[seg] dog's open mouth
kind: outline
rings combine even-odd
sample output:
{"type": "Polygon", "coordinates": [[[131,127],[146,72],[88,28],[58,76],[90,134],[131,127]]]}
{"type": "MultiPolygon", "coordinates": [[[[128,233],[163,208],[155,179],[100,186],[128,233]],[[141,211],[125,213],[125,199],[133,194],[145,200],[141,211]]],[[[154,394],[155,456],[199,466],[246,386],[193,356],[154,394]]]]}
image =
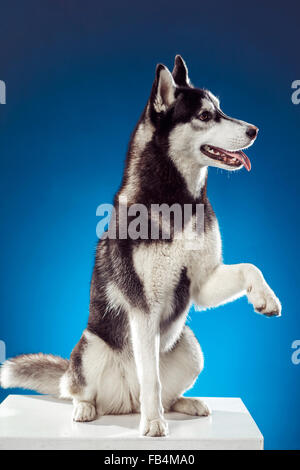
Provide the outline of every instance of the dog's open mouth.
{"type": "Polygon", "coordinates": [[[219,161],[225,164],[225,165],[238,168],[242,165],[249,171],[251,170],[251,163],[248,157],[241,151],[228,151],[224,149],[216,147],[209,145],[201,146],[201,151],[206,155],[211,158],[219,161]]]}

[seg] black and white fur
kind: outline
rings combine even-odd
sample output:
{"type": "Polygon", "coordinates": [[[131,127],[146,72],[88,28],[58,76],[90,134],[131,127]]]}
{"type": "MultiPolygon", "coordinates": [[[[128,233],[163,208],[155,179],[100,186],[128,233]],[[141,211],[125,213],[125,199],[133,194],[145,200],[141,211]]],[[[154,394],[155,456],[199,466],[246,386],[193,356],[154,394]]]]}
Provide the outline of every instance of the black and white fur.
{"type": "Polygon", "coordinates": [[[218,223],[206,194],[208,165],[230,170],[241,168],[241,165],[229,166],[202,153],[203,145],[211,145],[231,151],[239,150],[252,144],[255,137],[249,130],[255,127],[241,121],[230,118],[221,111],[218,99],[208,91],[194,88],[189,80],[187,68],[181,56],[176,56],[172,75],[164,65],[158,65],[150,97],[130,141],[122,185],[115,197],[115,206],[118,213],[119,202],[126,198],[129,206],[139,202],[150,208],[151,204],[204,204],[205,224],[203,236],[199,237],[197,249],[187,250],[183,240],[140,240],[103,238],[98,245],[90,292],[90,313],[87,327],[72,353],[69,361],[49,355],[37,354],[20,356],[5,362],[1,370],[1,387],[23,387],[72,399],[74,403],[73,420],[78,421],[90,421],[105,414],[141,412],[140,433],[149,436],[166,436],[167,424],[164,418],[164,411],[173,410],[192,415],[205,416],[209,414],[208,406],[199,399],[183,397],[183,393],[193,385],[203,367],[203,355],[199,344],[190,328],[185,325],[187,314],[192,303],[203,308],[214,307],[246,294],[255,311],[269,316],[281,314],[280,302],[268,285],[259,269],[251,264],[224,265],[218,223]],[[209,122],[203,121],[198,117],[205,111],[210,113],[209,122]]]}

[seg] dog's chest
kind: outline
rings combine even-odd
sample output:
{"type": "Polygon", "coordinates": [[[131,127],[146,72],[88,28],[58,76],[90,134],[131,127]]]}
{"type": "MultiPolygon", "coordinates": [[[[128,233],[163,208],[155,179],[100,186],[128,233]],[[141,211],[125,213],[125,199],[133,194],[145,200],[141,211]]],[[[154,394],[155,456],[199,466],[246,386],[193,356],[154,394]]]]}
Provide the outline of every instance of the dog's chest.
{"type": "Polygon", "coordinates": [[[202,284],[221,261],[221,240],[217,221],[216,219],[198,236],[192,240],[186,238],[165,242],[142,245],[135,249],[133,258],[135,268],[143,284],[147,299],[150,304],[154,302],[172,303],[174,292],[180,281],[183,270],[185,270],[191,286],[190,292],[192,292],[194,284],[198,286],[202,284]]]}
{"type": "Polygon", "coordinates": [[[191,290],[193,290],[193,286],[195,283],[198,287],[203,283],[204,283],[211,273],[222,260],[222,246],[218,223],[216,218],[208,228],[195,241],[195,249],[186,249],[185,253],[187,272],[189,278],[191,282],[191,290]]]}

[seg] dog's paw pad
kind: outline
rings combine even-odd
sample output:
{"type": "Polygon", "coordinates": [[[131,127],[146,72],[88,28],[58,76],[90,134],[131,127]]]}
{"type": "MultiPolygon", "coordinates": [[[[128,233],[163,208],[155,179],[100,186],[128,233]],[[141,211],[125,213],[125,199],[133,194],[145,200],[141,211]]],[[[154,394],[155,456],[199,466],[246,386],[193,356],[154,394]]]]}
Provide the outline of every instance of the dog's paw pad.
{"type": "Polygon", "coordinates": [[[281,316],[281,314],[278,310],[276,311],[264,312],[263,314],[268,317],[279,316],[281,316]]]}
{"type": "Polygon", "coordinates": [[[281,316],[281,305],[279,300],[271,290],[266,288],[267,289],[261,290],[252,289],[248,295],[248,299],[250,303],[252,303],[255,311],[268,317],[277,316],[281,316]]]}
{"type": "Polygon", "coordinates": [[[73,420],[77,422],[87,422],[95,420],[97,415],[96,408],[93,403],[87,402],[80,402],[75,405],[73,412],[73,420]]]}

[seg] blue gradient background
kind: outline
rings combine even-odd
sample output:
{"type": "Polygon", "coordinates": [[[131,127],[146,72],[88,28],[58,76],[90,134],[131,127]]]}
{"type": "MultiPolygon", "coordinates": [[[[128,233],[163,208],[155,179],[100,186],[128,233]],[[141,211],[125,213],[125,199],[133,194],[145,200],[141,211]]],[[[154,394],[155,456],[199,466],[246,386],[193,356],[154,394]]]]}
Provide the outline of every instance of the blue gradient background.
{"type": "MultiPolygon", "coordinates": [[[[300,78],[299,53],[299,2],[284,1],[281,6],[268,2],[207,2],[191,1],[187,4],[177,1],[144,2],[54,1],[6,1],[0,0],[0,78],[7,84],[7,105],[0,105],[1,259],[0,297],[1,301],[0,338],[6,342],[8,357],[21,353],[38,352],[53,353],[68,357],[80,336],[88,318],[89,287],[96,241],[96,209],[99,204],[111,202],[120,182],[128,139],[149,94],[156,63],[162,62],[172,68],[175,53],[181,53],[187,62],[192,80],[196,85],[208,87],[221,98],[223,110],[229,114],[255,124],[261,129],[256,144],[248,153],[254,169],[231,174],[213,169],[209,171],[208,192],[219,219],[224,245],[224,258],[227,263],[252,262],[262,269],[267,280],[283,303],[283,316],[279,319],[270,319],[254,314],[246,299],[206,312],[191,312],[191,325],[200,341],[206,357],[206,367],[190,394],[206,396],[241,396],[264,435],[266,449],[300,448],[299,407],[300,367],[291,363],[292,341],[300,338],[299,301],[299,213],[298,209],[300,152],[299,137],[300,107],[291,103],[291,82],[300,78]]],[[[8,392],[0,390],[0,400],[4,399],[8,392]]]]}

